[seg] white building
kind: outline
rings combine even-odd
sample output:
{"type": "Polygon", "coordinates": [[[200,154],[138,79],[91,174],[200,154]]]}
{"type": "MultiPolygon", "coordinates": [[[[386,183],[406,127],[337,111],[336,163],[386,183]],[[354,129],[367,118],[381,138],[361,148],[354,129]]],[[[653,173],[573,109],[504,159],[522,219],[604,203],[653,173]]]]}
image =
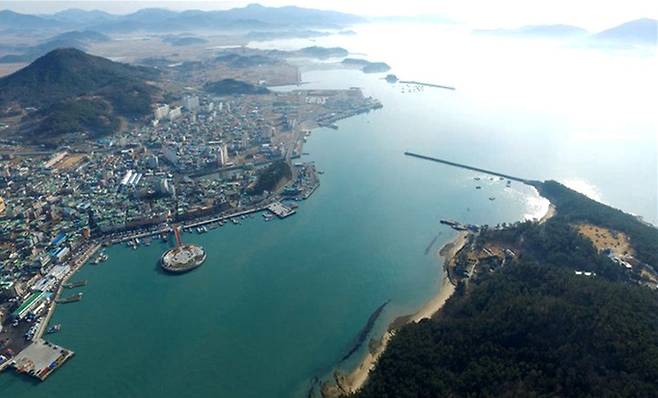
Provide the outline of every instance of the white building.
{"type": "Polygon", "coordinates": [[[181,107],[178,107],[171,109],[168,114],[168,117],[170,121],[172,121],[178,118],[182,115],[182,109],[181,107]]]}
{"type": "Polygon", "coordinates": [[[155,110],[154,111],[154,119],[156,120],[160,120],[165,118],[169,115],[170,109],[168,105],[166,104],[162,104],[164,105],[157,106],[155,110]]]}
{"type": "Polygon", "coordinates": [[[227,165],[229,161],[227,146],[226,144],[222,144],[219,148],[217,156],[218,158],[218,163],[220,167],[223,167],[227,165]]]}

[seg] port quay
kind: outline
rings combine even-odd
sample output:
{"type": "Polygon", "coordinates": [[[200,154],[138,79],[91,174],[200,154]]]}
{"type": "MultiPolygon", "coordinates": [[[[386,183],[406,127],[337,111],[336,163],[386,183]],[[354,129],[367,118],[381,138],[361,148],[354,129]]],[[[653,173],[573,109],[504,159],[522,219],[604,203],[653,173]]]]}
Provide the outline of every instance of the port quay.
{"type": "MultiPolygon", "coordinates": [[[[82,298],[82,293],[78,293],[65,298],[62,297],[64,289],[83,286],[87,281],[69,283],[70,278],[93,257],[102,246],[108,246],[152,236],[167,234],[174,232],[177,242],[176,247],[164,252],[161,261],[164,270],[174,273],[183,273],[195,268],[205,261],[206,257],[205,250],[198,246],[181,244],[180,239],[180,231],[215,223],[238,219],[243,216],[261,212],[268,212],[281,219],[288,217],[295,214],[295,210],[283,204],[276,198],[254,207],[217,216],[194,221],[174,226],[164,224],[149,231],[136,231],[117,237],[107,237],[91,240],[85,244],[75,252],[68,264],[68,271],[62,276],[52,297],[46,301],[47,311],[45,315],[35,327],[33,336],[30,340],[13,358],[4,360],[0,365],[0,372],[11,367],[19,373],[28,375],[43,381],[75,354],[72,350],[58,346],[45,340],[44,336],[48,330],[48,325],[54,313],[57,303],[66,303],[78,301],[82,298]],[[179,267],[166,267],[170,258],[184,265],[179,267]],[[171,253],[171,257],[166,256],[171,253]]],[[[317,189],[318,183],[302,198],[305,199],[317,189]]]]}

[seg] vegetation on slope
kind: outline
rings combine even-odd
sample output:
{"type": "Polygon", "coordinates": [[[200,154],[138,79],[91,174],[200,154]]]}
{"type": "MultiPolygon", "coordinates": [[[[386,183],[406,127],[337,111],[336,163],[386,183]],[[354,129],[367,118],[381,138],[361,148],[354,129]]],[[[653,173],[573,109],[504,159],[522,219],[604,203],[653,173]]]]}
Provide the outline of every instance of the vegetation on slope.
{"type": "Polygon", "coordinates": [[[587,222],[622,232],[628,235],[635,250],[638,259],[650,265],[658,272],[658,229],[653,227],[622,211],[597,202],[554,181],[547,181],[539,186],[541,194],[547,198],[557,207],[558,211],[556,218],[568,222],[587,222]]]}
{"type": "Polygon", "coordinates": [[[249,94],[253,95],[258,94],[266,94],[270,92],[266,87],[258,86],[243,81],[232,79],[222,79],[224,80],[206,83],[204,87],[205,90],[215,95],[232,95],[249,94]]]}
{"type": "Polygon", "coordinates": [[[284,180],[288,180],[293,176],[289,164],[283,160],[279,160],[270,164],[264,171],[260,173],[255,183],[247,192],[251,195],[261,195],[266,191],[271,192],[276,189],[279,184],[284,180]]]}
{"type": "Polygon", "coordinates": [[[574,219],[603,222],[614,230],[625,230],[632,239],[652,232],[636,225],[645,225],[633,217],[590,200],[553,181],[540,188],[558,207],[558,215],[544,224],[521,223],[504,230],[490,230],[483,232],[476,242],[500,243],[516,248],[518,255],[494,272],[477,272],[467,284],[461,284],[441,312],[432,319],[405,326],[397,332],[361,392],[354,395],[361,398],[448,397],[561,396],[565,397],[604,396],[651,397],[658,389],[658,295],[656,291],[630,283],[630,272],[597,252],[590,241],[579,234],[571,224],[574,219]],[[576,275],[574,270],[593,271],[595,276],[576,275]]]}
{"type": "Polygon", "coordinates": [[[49,134],[60,134],[68,132],[63,126],[96,126],[104,133],[107,127],[117,128],[119,124],[113,121],[117,116],[137,117],[150,113],[152,100],[161,91],[156,86],[146,81],[159,78],[159,72],[154,69],[117,63],[104,58],[89,55],[79,50],[69,48],[55,50],[38,59],[28,66],[7,77],[0,79],[0,108],[18,105],[23,108],[34,107],[40,111],[35,115],[42,117],[42,123],[32,123],[34,114],[29,114],[25,121],[30,126],[29,133],[38,137],[47,138],[49,134]],[[45,121],[51,119],[59,122],[57,128],[50,128],[45,121]],[[107,123],[101,121],[108,118],[107,123]]]}
{"type": "Polygon", "coordinates": [[[91,132],[94,136],[109,134],[115,131],[119,128],[120,124],[119,118],[113,115],[110,106],[105,101],[97,99],[81,99],[71,101],[58,103],[46,109],[43,113],[45,117],[41,120],[39,128],[35,130],[40,134],[55,136],[72,132],[87,131],[91,132]]]}

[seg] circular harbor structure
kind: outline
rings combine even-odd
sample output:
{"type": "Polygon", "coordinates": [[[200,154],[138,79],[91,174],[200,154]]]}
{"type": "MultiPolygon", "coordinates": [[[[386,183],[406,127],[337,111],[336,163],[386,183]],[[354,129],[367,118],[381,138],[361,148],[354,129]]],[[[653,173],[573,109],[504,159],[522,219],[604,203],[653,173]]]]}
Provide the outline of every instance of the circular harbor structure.
{"type": "Polygon", "coordinates": [[[205,251],[202,247],[188,244],[184,244],[171,249],[164,253],[161,258],[161,266],[165,271],[173,273],[181,273],[189,271],[198,267],[206,260],[206,255],[205,251]]]}

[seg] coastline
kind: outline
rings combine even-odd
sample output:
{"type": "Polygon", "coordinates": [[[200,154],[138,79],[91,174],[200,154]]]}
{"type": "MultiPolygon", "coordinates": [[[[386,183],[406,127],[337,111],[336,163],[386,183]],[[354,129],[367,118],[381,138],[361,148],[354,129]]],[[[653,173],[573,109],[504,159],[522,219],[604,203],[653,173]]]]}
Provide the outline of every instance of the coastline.
{"type": "MultiPolygon", "coordinates": [[[[471,233],[461,230],[453,240],[446,244],[435,253],[443,262],[443,276],[439,290],[415,313],[398,317],[388,325],[387,330],[379,340],[371,341],[368,351],[360,361],[356,367],[346,374],[336,369],[333,373],[333,382],[325,382],[322,386],[320,395],[324,398],[336,398],[357,392],[366,382],[370,372],[376,365],[379,359],[386,349],[391,339],[399,328],[407,324],[414,323],[430,318],[441,310],[449,298],[454,294],[456,286],[449,276],[448,269],[450,264],[467,242],[471,233]]],[[[557,207],[550,201],[546,212],[537,222],[542,224],[557,214],[557,207]]]]}
{"type": "Polygon", "coordinates": [[[398,317],[388,325],[387,330],[381,338],[370,343],[368,350],[355,368],[346,374],[336,370],[333,375],[333,383],[325,383],[322,388],[321,395],[325,398],[333,398],[358,391],[366,382],[370,372],[375,366],[387,347],[391,339],[399,328],[407,324],[414,323],[430,318],[441,310],[447,301],[455,293],[455,287],[445,270],[446,266],[465,245],[470,234],[461,230],[453,240],[447,243],[440,249],[436,251],[436,255],[443,260],[444,270],[439,290],[415,313],[398,317]]]}
{"type": "Polygon", "coordinates": [[[550,203],[546,213],[538,220],[539,224],[543,224],[551,218],[556,215],[557,211],[556,206],[551,203],[550,203]]]}

